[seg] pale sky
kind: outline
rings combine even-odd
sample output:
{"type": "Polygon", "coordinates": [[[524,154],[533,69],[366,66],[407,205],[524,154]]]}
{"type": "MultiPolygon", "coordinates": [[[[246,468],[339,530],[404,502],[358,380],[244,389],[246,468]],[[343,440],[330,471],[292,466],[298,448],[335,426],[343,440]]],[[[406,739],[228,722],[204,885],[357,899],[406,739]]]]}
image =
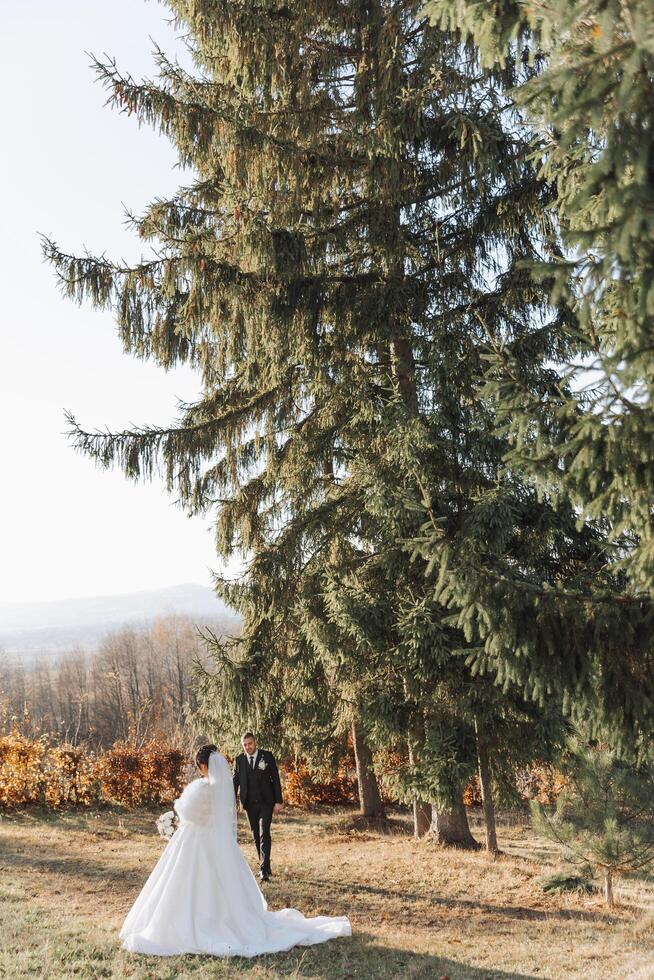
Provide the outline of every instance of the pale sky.
{"type": "Polygon", "coordinates": [[[138,78],[155,74],[150,37],[170,54],[182,51],[168,22],[170,11],[160,3],[138,0],[2,0],[0,77],[4,112],[0,178],[3,194],[0,245],[1,330],[0,373],[2,480],[0,488],[0,602],[51,599],[125,592],[188,582],[209,584],[209,568],[218,569],[208,520],[190,519],[174,505],[161,484],[133,484],[118,471],[103,471],[68,445],[63,409],[71,410],[85,429],[168,423],[175,417],[176,399],[193,400],[200,386],[190,369],[169,372],[124,356],[111,315],[74,304],[60,295],[51,267],[42,262],[38,232],[50,234],[65,251],[82,254],[83,249],[133,261],[140,253],[139,240],[123,226],[123,204],[138,214],[154,197],[167,195],[191,176],[173,169],[175,158],[171,144],[131,118],[103,105],[107,96],[89,65],[88,51],[117,58],[118,67],[138,78]]]}

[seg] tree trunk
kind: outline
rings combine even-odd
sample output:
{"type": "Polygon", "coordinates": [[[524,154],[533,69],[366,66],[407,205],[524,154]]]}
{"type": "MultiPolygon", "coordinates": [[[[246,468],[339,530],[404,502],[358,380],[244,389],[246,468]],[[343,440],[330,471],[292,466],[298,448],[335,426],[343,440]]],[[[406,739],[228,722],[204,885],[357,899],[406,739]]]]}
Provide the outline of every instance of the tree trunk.
{"type": "Polygon", "coordinates": [[[605,902],[608,908],[613,909],[614,907],[613,880],[613,873],[612,869],[606,869],[604,875],[604,892],[605,902]]]}
{"type": "Polygon", "coordinates": [[[468,849],[479,849],[480,846],[471,833],[464,804],[462,800],[450,809],[438,809],[434,806],[432,815],[431,830],[437,843],[445,845],[468,849]]]}
{"type": "Polygon", "coordinates": [[[414,837],[418,839],[426,835],[430,828],[432,820],[432,807],[429,803],[415,799],[413,803],[414,837]]]}
{"type": "Polygon", "coordinates": [[[356,767],[360,805],[360,812],[362,816],[384,819],[385,813],[377,780],[372,765],[372,754],[365,740],[365,734],[363,726],[360,720],[356,719],[352,721],[351,729],[356,767]]]}
{"type": "MultiPolygon", "coordinates": [[[[431,825],[432,809],[431,804],[414,796],[413,803],[414,837],[421,838],[427,833],[431,825]]],[[[416,745],[424,742],[425,733],[424,720],[419,714],[414,730],[409,732],[407,743],[409,767],[412,773],[418,763],[416,745]]]]}
{"type": "Polygon", "coordinates": [[[497,843],[495,813],[492,792],[491,776],[487,744],[483,736],[483,730],[475,720],[475,728],[477,744],[478,767],[486,834],[486,850],[496,856],[499,852],[497,843]]]}
{"type": "MultiPolygon", "coordinates": [[[[376,158],[371,162],[370,183],[374,195],[383,206],[371,211],[370,238],[378,254],[380,270],[387,281],[397,284],[387,302],[386,309],[389,342],[379,349],[380,366],[387,372],[391,387],[397,387],[407,410],[415,417],[419,416],[414,357],[412,325],[406,321],[401,286],[405,273],[406,241],[403,233],[401,208],[398,203],[400,178],[398,169],[376,158]],[[397,297],[393,303],[391,295],[397,297]]],[[[367,28],[363,40],[364,49],[373,69],[375,89],[371,102],[377,122],[376,131],[380,140],[392,130],[391,115],[384,111],[387,107],[396,105],[404,83],[403,71],[398,61],[383,52],[383,64],[380,57],[383,49],[384,7],[380,0],[375,0],[367,6],[367,28]]],[[[418,712],[417,724],[410,726],[408,734],[409,767],[412,772],[418,767],[420,747],[424,744],[424,717],[418,712]]],[[[415,838],[423,837],[431,825],[431,804],[416,797],[413,801],[414,833],[415,838]]]]}

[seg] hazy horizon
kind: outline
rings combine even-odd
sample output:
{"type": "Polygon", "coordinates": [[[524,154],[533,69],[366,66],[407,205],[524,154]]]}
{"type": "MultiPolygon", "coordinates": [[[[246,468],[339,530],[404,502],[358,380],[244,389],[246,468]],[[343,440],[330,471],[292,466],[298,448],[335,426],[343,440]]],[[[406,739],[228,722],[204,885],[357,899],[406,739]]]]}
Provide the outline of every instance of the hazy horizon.
{"type": "Polygon", "coordinates": [[[193,582],[179,582],[166,585],[134,590],[126,590],[108,593],[99,593],[84,595],[73,595],[58,597],[54,599],[38,599],[0,600],[0,613],[4,610],[11,607],[63,604],[73,602],[90,602],[96,599],[116,599],[150,593],[160,593],[169,590],[188,588],[213,589],[205,583],[193,582]]]}
{"type": "Polygon", "coordinates": [[[174,169],[176,153],[169,143],[132,118],[103,106],[108,93],[96,82],[87,52],[115,57],[119,68],[137,78],[155,76],[154,41],[172,56],[188,57],[167,21],[171,12],[157,3],[117,1],[108,6],[95,0],[63,0],[59,5],[35,0],[4,7],[3,91],[15,93],[5,104],[10,134],[0,165],[6,195],[0,257],[4,305],[0,370],[5,478],[0,496],[3,560],[0,566],[0,596],[4,601],[31,602],[140,591],[188,582],[210,585],[210,570],[219,570],[208,519],[188,518],[166,494],[161,482],[131,484],[117,471],[104,471],[72,449],[65,435],[64,409],[72,411],[83,429],[123,429],[136,424],[167,425],[175,418],[178,400],[194,400],[199,390],[199,378],[188,368],[169,372],[125,356],[111,315],[85,304],[80,308],[60,295],[52,269],[41,258],[39,232],[52,236],[62,249],[74,254],[106,252],[108,257],[132,261],[141,255],[141,241],[124,227],[123,205],[138,214],[156,197],[169,195],[192,175],[174,169]]]}
{"type": "Polygon", "coordinates": [[[199,583],[180,583],[175,586],[106,595],[75,597],[65,599],[0,602],[0,661],[10,659],[25,662],[36,656],[49,658],[78,649],[96,650],[106,636],[126,629],[137,630],[150,627],[154,622],[171,617],[189,619],[198,624],[212,623],[231,632],[242,621],[236,611],[217,598],[212,589],[199,583]]]}

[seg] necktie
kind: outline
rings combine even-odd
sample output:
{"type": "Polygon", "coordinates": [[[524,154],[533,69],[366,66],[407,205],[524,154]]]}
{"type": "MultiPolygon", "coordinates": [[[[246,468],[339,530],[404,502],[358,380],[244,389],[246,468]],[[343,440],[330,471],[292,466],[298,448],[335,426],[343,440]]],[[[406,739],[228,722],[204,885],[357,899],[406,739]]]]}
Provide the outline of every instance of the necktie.
{"type": "Polygon", "coordinates": [[[253,771],[254,767],[254,755],[253,755],[249,757],[250,765],[250,767],[253,771]]]}

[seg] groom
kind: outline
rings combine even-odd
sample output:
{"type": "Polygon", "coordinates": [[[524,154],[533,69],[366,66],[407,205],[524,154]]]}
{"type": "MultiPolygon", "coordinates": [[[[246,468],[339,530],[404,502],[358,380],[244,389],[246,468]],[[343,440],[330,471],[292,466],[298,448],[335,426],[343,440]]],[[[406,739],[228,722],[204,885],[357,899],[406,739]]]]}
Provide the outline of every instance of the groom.
{"type": "Polygon", "coordinates": [[[241,740],[244,752],[236,756],[233,777],[234,790],[238,800],[240,790],[240,801],[247,814],[260,862],[260,877],[262,881],[269,881],[271,876],[270,858],[271,846],[270,830],[273,814],[278,814],[282,807],[282,794],[280,778],[273,753],[259,749],[254,734],[246,731],[241,740]]]}

